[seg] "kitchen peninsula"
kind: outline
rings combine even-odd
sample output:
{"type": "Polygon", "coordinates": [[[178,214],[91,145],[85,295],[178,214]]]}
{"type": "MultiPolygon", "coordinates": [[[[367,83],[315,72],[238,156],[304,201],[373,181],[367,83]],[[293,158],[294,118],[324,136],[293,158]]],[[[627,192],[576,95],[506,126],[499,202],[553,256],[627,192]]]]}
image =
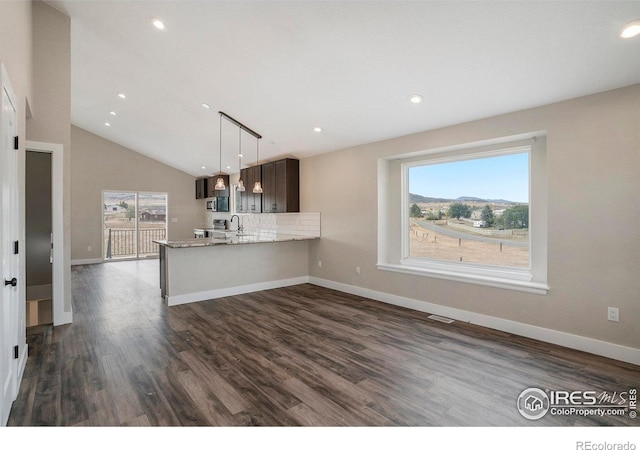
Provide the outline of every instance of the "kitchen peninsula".
{"type": "Polygon", "coordinates": [[[320,213],[299,213],[295,214],[266,214],[245,216],[245,221],[249,222],[242,232],[232,231],[222,232],[209,238],[170,241],[166,240],[153,241],[160,245],[160,286],[163,297],[170,306],[303,283],[308,279],[309,242],[320,238],[320,213]]]}

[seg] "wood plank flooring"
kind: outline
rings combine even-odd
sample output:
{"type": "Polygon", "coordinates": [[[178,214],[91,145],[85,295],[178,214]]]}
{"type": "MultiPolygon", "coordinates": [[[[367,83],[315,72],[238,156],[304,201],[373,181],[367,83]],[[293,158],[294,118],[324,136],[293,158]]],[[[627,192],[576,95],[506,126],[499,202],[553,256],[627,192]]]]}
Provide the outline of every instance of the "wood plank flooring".
{"type": "Polygon", "coordinates": [[[30,354],[20,391],[9,418],[9,425],[163,426],[300,426],[491,426],[638,425],[628,417],[547,416],[535,422],[519,415],[515,402],[525,387],[574,390],[625,391],[640,384],[640,367],[459,322],[444,324],[427,318],[427,314],[396,307],[311,285],[301,285],[168,308],[162,304],[158,283],[158,260],[77,266],[71,271],[75,322],[69,326],[30,328],[28,335],[30,354]]]}

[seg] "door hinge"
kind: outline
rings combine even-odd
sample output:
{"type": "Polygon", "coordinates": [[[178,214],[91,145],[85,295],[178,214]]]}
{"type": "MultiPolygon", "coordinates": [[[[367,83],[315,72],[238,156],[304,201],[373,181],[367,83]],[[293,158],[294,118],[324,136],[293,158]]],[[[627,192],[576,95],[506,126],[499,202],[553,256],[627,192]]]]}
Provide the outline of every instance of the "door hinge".
{"type": "Polygon", "coordinates": [[[14,253],[15,255],[19,254],[19,241],[14,241],[14,253]]]}
{"type": "Polygon", "coordinates": [[[19,138],[20,137],[16,136],[14,138],[14,149],[17,150],[19,149],[19,138]]]}
{"type": "Polygon", "coordinates": [[[19,346],[17,345],[15,346],[14,347],[14,359],[18,359],[19,357],[19,346]]]}

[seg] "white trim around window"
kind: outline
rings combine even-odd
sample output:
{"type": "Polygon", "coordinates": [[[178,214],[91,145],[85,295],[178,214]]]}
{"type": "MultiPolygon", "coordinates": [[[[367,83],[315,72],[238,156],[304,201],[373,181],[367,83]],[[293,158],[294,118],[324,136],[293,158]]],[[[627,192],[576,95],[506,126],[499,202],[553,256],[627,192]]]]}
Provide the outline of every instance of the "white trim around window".
{"type": "Polygon", "coordinates": [[[528,134],[423,151],[379,160],[378,181],[379,188],[378,253],[378,269],[383,270],[503,288],[545,295],[549,289],[547,282],[547,203],[546,160],[546,132],[537,132],[528,134]],[[529,152],[530,238],[530,268],[522,268],[469,264],[410,257],[409,252],[408,169],[414,166],[488,157],[529,152]]]}

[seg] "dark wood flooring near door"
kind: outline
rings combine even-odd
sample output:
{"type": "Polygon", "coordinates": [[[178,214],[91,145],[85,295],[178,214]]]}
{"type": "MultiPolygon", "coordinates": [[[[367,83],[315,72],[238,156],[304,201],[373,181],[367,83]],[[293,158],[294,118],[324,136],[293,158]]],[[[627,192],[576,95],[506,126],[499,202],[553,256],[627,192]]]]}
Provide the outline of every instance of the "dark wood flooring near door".
{"type": "Polygon", "coordinates": [[[173,307],[164,306],[158,290],[158,261],[139,261],[73,267],[72,284],[75,319],[72,325],[34,329],[29,334],[30,355],[21,388],[9,418],[9,425],[66,425],[119,426],[217,425],[428,426],[433,425],[514,426],[541,425],[637,425],[636,421],[626,417],[550,416],[533,422],[523,418],[516,409],[517,396],[528,386],[557,390],[625,391],[640,384],[640,367],[463,323],[444,324],[427,318],[427,314],[388,305],[308,284],[173,307]]]}

